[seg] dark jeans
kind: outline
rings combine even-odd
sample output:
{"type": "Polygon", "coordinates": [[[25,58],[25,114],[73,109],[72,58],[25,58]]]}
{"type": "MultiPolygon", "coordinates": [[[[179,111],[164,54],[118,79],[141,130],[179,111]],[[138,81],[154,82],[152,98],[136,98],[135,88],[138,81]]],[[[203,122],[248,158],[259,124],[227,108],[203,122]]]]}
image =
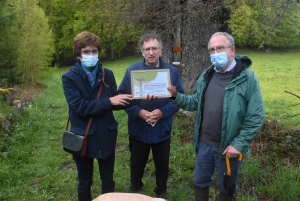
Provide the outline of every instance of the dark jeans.
{"type": "Polygon", "coordinates": [[[140,190],[143,186],[142,178],[144,173],[144,171],[148,158],[151,148],[156,171],[155,173],[156,177],[156,187],[154,191],[157,195],[164,194],[167,189],[167,183],[169,167],[170,140],[170,138],[157,144],[149,144],[136,140],[129,136],[129,146],[131,154],[130,159],[131,165],[130,163],[131,171],[131,190],[136,191],[140,190]]]}
{"type": "MultiPolygon", "coordinates": [[[[72,155],[77,167],[79,183],[78,186],[78,197],[79,201],[91,201],[92,199],[91,192],[90,188],[92,184],[93,174],[93,170],[94,158],[90,158],[77,156],[72,155]]],[[[100,178],[102,182],[102,194],[110,192],[114,192],[115,186],[115,184],[113,178],[114,168],[115,156],[115,152],[108,157],[106,158],[97,158],[99,169],[100,174],[100,178]]]]}
{"type": "MultiPolygon", "coordinates": [[[[200,142],[197,153],[196,152],[195,169],[195,185],[201,188],[203,188],[211,185],[212,180],[215,169],[217,170],[218,174],[219,185],[220,191],[221,192],[227,195],[227,193],[224,187],[224,174],[227,170],[226,166],[226,162],[224,158],[220,158],[220,152],[219,148],[213,147],[206,144],[202,142],[200,142]]],[[[242,163],[242,161],[238,161],[238,160],[237,156],[236,158],[230,158],[231,175],[234,179],[235,189],[235,193],[237,192],[238,188],[238,173],[242,163]]]]}

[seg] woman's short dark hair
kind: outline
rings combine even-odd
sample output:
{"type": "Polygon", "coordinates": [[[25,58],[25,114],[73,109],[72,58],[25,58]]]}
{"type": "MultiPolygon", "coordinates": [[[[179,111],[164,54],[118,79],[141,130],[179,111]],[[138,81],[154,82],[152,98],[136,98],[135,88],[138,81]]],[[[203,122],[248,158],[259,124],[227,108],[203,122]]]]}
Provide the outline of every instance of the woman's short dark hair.
{"type": "Polygon", "coordinates": [[[87,31],[83,31],[75,36],[73,40],[73,54],[76,59],[81,56],[81,49],[91,45],[91,46],[95,46],[98,50],[100,55],[102,49],[101,48],[100,40],[99,37],[94,34],[87,31]]]}

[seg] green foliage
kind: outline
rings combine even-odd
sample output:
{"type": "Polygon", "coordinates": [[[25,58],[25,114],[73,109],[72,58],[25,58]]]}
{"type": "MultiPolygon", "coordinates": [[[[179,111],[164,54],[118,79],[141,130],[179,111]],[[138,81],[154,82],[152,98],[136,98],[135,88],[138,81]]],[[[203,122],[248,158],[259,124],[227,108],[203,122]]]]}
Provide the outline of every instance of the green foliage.
{"type": "MultiPolygon", "coordinates": [[[[130,43],[136,44],[144,28],[143,22],[134,23],[130,17],[133,11],[137,9],[137,1],[133,1],[129,2],[125,0],[113,1],[108,1],[100,0],[96,1],[90,0],[83,1],[57,0],[50,1],[46,0],[39,0],[39,4],[44,10],[49,20],[49,25],[53,31],[53,35],[55,46],[55,55],[53,59],[56,63],[73,61],[72,50],[72,41],[75,35],[82,31],[87,30],[94,33],[100,37],[103,47],[102,57],[108,57],[113,58],[114,51],[120,56],[122,50],[130,43]]],[[[283,1],[261,0],[256,1],[250,0],[240,0],[230,4],[229,5],[232,11],[232,15],[229,21],[230,28],[236,40],[236,44],[243,47],[252,46],[257,47],[261,44],[272,47],[289,48],[300,48],[298,37],[300,29],[299,22],[300,13],[298,4],[294,1],[283,1]]],[[[146,6],[139,4],[141,6],[146,6]]]]}
{"type": "Polygon", "coordinates": [[[235,38],[235,42],[240,46],[243,46],[248,45],[247,42],[245,35],[246,36],[250,33],[251,36],[251,27],[253,20],[251,16],[251,9],[250,7],[246,5],[244,0],[242,0],[237,2],[238,9],[235,10],[231,17],[230,24],[229,22],[230,27],[232,30],[232,34],[235,38]]]}
{"type": "Polygon", "coordinates": [[[299,99],[284,92],[285,90],[293,92],[296,94],[300,95],[300,79],[299,81],[300,68],[296,67],[298,66],[300,53],[299,51],[293,51],[285,52],[281,51],[275,52],[275,51],[270,54],[263,53],[259,51],[250,51],[238,49],[238,54],[246,55],[252,60],[252,64],[251,68],[257,76],[260,83],[263,98],[267,115],[268,115],[274,118],[280,123],[292,127],[299,128],[300,122],[300,115],[298,115],[300,110],[299,99]]]}
{"type": "Polygon", "coordinates": [[[286,13],[278,25],[274,30],[271,35],[270,39],[266,40],[266,45],[269,46],[279,48],[299,48],[300,46],[300,40],[299,42],[300,34],[300,6],[291,6],[289,9],[288,13],[286,13]]]}
{"type": "Polygon", "coordinates": [[[74,20],[75,11],[77,10],[76,3],[74,2],[72,3],[68,0],[54,0],[50,1],[46,0],[39,0],[39,2],[49,20],[49,26],[52,30],[55,49],[55,52],[53,60],[57,63],[59,59],[64,59],[72,56],[72,41],[75,35],[72,29],[72,25],[74,20]]]}
{"type": "Polygon", "coordinates": [[[9,2],[10,4],[10,11],[16,14],[18,19],[18,31],[20,35],[17,40],[19,53],[20,55],[18,59],[18,69],[22,69],[22,82],[28,84],[33,84],[38,82],[45,76],[45,72],[50,63],[54,49],[53,50],[52,32],[48,26],[48,22],[43,10],[37,5],[38,1],[36,0],[13,0],[9,2]]]}
{"type": "Polygon", "coordinates": [[[275,120],[268,116],[267,117],[265,123],[261,131],[255,140],[255,143],[258,143],[260,145],[265,144],[269,145],[267,146],[260,147],[259,152],[267,154],[266,158],[278,157],[283,158],[289,158],[290,162],[294,162],[300,159],[300,150],[299,143],[300,145],[300,140],[298,136],[300,135],[300,130],[296,128],[287,127],[279,123],[275,120]]]}
{"type": "Polygon", "coordinates": [[[295,2],[297,1],[283,1],[261,0],[256,1],[248,0],[241,0],[229,6],[232,11],[231,19],[228,22],[236,41],[237,46],[251,46],[257,47],[261,44],[275,48],[300,48],[298,37],[299,39],[300,25],[300,5],[295,2]]]}
{"type": "Polygon", "coordinates": [[[57,0],[50,1],[46,0],[39,0],[46,13],[49,18],[49,23],[52,28],[54,33],[55,47],[56,51],[55,60],[57,62],[62,59],[68,58],[72,58],[72,40],[77,34],[85,30],[89,31],[99,36],[103,47],[102,56],[107,56],[112,49],[119,54],[125,48],[126,44],[132,42],[136,43],[140,36],[139,32],[141,31],[143,27],[137,26],[131,22],[125,21],[125,17],[120,17],[120,13],[125,12],[129,15],[131,14],[126,9],[131,5],[122,0],[117,2],[100,0],[96,1],[91,0],[81,1],[57,0]]]}
{"type": "Polygon", "coordinates": [[[1,152],[6,149],[7,145],[7,144],[11,139],[10,133],[7,131],[6,124],[12,124],[17,122],[18,118],[16,111],[15,111],[3,101],[3,100],[0,96],[0,109],[1,107],[0,114],[0,152],[1,152]]]}
{"type": "Polygon", "coordinates": [[[61,132],[67,120],[66,105],[62,92],[60,76],[55,79],[48,83],[49,89],[40,95],[39,99],[28,106],[22,115],[20,122],[14,126],[13,133],[5,148],[0,154],[1,161],[5,161],[0,171],[0,180],[3,188],[0,191],[0,200],[75,200],[76,196],[69,195],[65,194],[63,199],[59,195],[61,191],[67,191],[70,186],[65,180],[71,177],[75,180],[76,171],[73,164],[69,166],[65,164],[72,160],[69,155],[64,155],[61,148],[61,132]],[[57,115],[58,114],[66,114],[64,115],[57,115]],[[70,174],[65,175],[66,172],[70,174]]]}
{"type": "Polygon", "coordinates": [[[277,200],[288,201],[292,200],[296,201],[299,200],[300,196],[300,190],[299,192],[300,184],[300,178],[299,169],[297,168],[288,168],[283,166],[279,164],[276,168],[273,174],[273,178],[270,178],[271,182],[268,182],[266,186],[261,184],[258,186],[258,190],[262,193],[260,194],[265,194],[270,197],[274,198],[277,200]]]}
{"type": "Polygon", "coordinates": [[[13,86],[18,83],[18,77],[19,73],[17,68],[16,68],[18,56],[18,51],[16,42],[15,42],[18,35],[16,31],[16,18],[14,13],[10,13],[6,4],[6,1],[1,1],[0,4],[0,33],[1,37],[0,44],[0,70],[1,68],[0,75],[0,80],[6,79],[5,80],[5,82],[1,81],[0,86],[4,86],[5,87],[9,86],[13,86]]]}
{"type": "MultiPolygon", "coordinates": [[[[9,137],[0,153],[1,166],[0,171],[0,200],[77,200],[77,174],[75,164],[70,154],[63,152],[61,144],[63,131],[67,120],[67,105],[63,93],[61,81],[61,75],[70,68],[69,67],[50,70],[52,77],[43,80],[48,87],[26,109],[22,115],[19,123],[14,126],[9,137]]],[[[267,157],[268,153],[262,152],[252,147],[253,154],[243,160],[239,181],[239,190],[238,199],[242,201],[273,200],[281,200],[298,201],[299,195],[299,160],[292,163],[287,159],[279,157],[267,157]]],[[[192,147],[193,131],[193,120],[182,116],[178,112],[174,118],[173,131],[171,139],[170,166],[168,185],[168,201],[194,200],[193,182],[195,153],[192,147]]],[[[127,122],[127,114],[123,111],[114,111],[115,117],[119,123],[116,153],[115,173],[116,191],[121,192],[129,192],[129,161],[130,155],[128,145],[127,122]]],[[[274,57],[286,62],[300,53],[290,53],[269,55],[244,51],[252,58],[254,71],[261,77],[260,71],[268,74],[262,74],[267,77],[273,73],[265,70],[267,67],[260,64],[267,63],[275,69],[277,62],[280,67],[284,64],[277,61],[274,57]]],[[[130,57],[128,60],[124,58],[110,62],[104,62],[103,66],[114,71],[118,83],[120,82],[127,66],[142,59],[138,57],[130,57]]],[[[150,154],[143,181],[145,185],[141,193],[154,197],[155,178],[153,160],[150,154]]],[[[278,90],[270,91],[266,85],[273,86],[274,82],[265,80],[260,82],[262,86],[262,90],[268,99],[276,99],[279,103],[276,107],[280,110],[283,94],[278,95],[278,90]]],[[[97,163],[95,162],[92,192],[93,197],[97,197],[100,193],[101,183],[99,177],[97,163]]],[[[210,189],[210,199],[214,200],[219,192],[218,183],[214,174],[212,189],[210,189]]],[[[286,79],[284,74],[276,79],[281,85],[292,86],[293,79],[286,79]]],[[[266,109],[274,103],[266,102],[266,109]]],[[[297,61],[297,56],[293,59],[297,61]]]]}

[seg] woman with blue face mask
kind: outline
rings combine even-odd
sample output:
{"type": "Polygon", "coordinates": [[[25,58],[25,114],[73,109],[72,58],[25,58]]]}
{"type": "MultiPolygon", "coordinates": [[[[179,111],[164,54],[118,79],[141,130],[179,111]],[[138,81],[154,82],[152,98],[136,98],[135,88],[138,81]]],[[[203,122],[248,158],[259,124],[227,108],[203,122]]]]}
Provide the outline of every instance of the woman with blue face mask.
{"type": "Polygon", "coordinates": [[[78,177],[78,195],[79,201],[87,201],[92,200],[91,189],[93,173],[93,169],[94,159],[97,159],[99,167],[100,177],[102,184],[102,193],[114,192],[115,184],[113,177],[115,157],[115,150],[117,135],[117,128],[118,124],[113,115],[113,109],[122,109],[129,105],[129,101],[131,101],[131,95],[123,94],[118,96],[116,81],[113,73],[110,69],[103,69],[98,57],[101,52],[100,39],[95,35],[89,32],[85,31],[76,36],[73,40],[73,54],[77,62],[71,69],[62,76],[62,80],[64,93],[69,109],[69,114],[71,125],[70,131],[76,134],[84,136],[90,117],[93,117],[87,139],[86,157],[72,155],[77,167],[78,177]],[[100,98],[96,99],[101,84],[102,88],[100,98]]]}

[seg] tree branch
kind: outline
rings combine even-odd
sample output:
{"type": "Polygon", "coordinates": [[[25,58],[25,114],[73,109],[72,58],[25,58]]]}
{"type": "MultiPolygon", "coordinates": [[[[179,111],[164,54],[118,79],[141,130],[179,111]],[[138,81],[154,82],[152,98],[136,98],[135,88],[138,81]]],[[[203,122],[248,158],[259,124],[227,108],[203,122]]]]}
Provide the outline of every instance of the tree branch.
{"type": "Polygon", "coordinates": [[[288,93],[295,96],[300,99],[300,96],[293,93],[285,90],[284,92],[288,93]]]}

